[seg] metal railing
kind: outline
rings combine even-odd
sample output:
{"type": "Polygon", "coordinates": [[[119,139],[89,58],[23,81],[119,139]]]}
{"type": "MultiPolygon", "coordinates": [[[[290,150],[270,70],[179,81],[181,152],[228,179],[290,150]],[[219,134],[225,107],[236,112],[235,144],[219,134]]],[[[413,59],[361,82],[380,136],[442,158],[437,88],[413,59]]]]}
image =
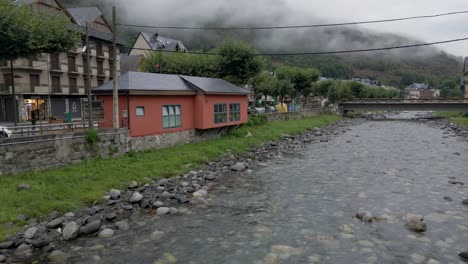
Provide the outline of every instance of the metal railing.
{"type": "Polygon", "coordinates": [[[468,102],[468,98],[453,97],[449,97],[445,98],[441,97],[439,98],[410,98],[406,99],[402,98],[362,98],[344,99],[339,102],[342,103],[377,103],[383,103],[398,102],[402,103],[407,102],[416,103],[420,102],[423,103],[427,103],[434,102],[441,103],[448,102],[446,103],[459,102],[468,102]]]}
{"type": "MultiPolygon", "coordinates": [[[[70,123],[44,124],[40,123],[33,125],[25,125],[4,127],[0,127],[0,133],[4,135],[8,135],[9,138],[13,138],[33,136],[44,135],[60,134],[73,132],[86,131],[89,127],[88,122],[72,122],[70,123]]],[[[98,129],[100,125],[100,121],[95,121],[93,127],[98,129]]]]}

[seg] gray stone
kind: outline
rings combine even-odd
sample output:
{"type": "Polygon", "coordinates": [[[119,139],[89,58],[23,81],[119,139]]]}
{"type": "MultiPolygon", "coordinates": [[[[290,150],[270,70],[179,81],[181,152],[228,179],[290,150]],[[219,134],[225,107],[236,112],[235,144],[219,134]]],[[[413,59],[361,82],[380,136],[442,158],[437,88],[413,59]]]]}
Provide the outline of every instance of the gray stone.
{"type": "Polygon", "coordinates": [[[109,192],[109,194],[111,198],[111,199],[115,200],[119,199],[120,195],[121,195],[121,191],[120,190],[112,189],[109,192]]]}
{"type": "Polygon", "coordinates": [[[5,256],[0,254],[0,263],[4,263],[6,261],[6,257],[5,256]]]}
{"type": "Polygon", "coordinates": [[[421,221],[417,219],[410,219],[405,225],[405,227],[409,230],[413,232],[420,233],[426,232],[427,228],[426,222],[425,224],[424,221],[421,221]]]}
{"type": "Polygon", "coordinates": [[[26,215],[24,214],[20,214],[17,216],[17,220],[21,222],[24,222],[28,220],[30,218],[26,215]]]}
{"type": "Polygon", "coordinates": [[[138,192],[134,192],[136,193],[133,193],[130,199],[130,202],[133,203],[138,203],[142,201],[143,199],[143,195],[138,192]]]}
{"type": "Polygon", "coordinates": [[[444,198],[445,201],[449,201],[450,202],[454,200],[450,197],[446,196],[444,198]]]}
{"type": "Polygon", "coordinates": [[[464,185],[464,183],[459,181],[449,181],[448,183],[455,185],[465,186],[464,185]]]}
{"type": "Polygon", "coordinates": [[[12,241],[8,241],[0,243],[0,249],[9,249],[13,247],[14,246],[14,242],[12,241]]]}
{"type": "Polygon", "coordinates": [[[30,245],[23,243],[14,251],[14,254],[19,258],[27,258],[31,256],[32,256],[33,250],[33,249],[32,245],[30,245]]]}
{"type": "Polygon", "coordinates": [[[113,237],[115,232],[113,231],[115,230],[109,229],[105,229],[103,230],[99,233],[99,237],[102,238],[109,238],[113,237]]]}
{"type": "Polygon", "coordinates": [[[68,256],[66,254],[59,250],[56,250],[49,254],[48,258],[50,262],[55,263],[65,263],[67,260],[68,256]]]}
{"type": "Polygon", "coordinates": [[[50,240],[46,238],[43,238],[35,240],[27,239],[26,242],[32,245],[36,248],[42,248],[46,247],[50,245],[50,240]]]}
{"type": "Polygon", "coordinates": [[[468,251],[463,251],[465,252],[461,252],[459,255],[460,258],[466,261],[468,261],[468,251]]]}
{"type": "Polygon", "coordinates": [[[211,181],[216,179],[216,174],[211,172],[212,173],[210,173],[204,177],[206,178],[204,179],[211,181]]]}
{"type": "Polygon", "coordinates": [[[372,214],[370,212],[364,211],[359,211],[356,215],[357,218],[362,221],[367,223],[371,223],[373,220],[372,214]]]}
{"type": "Polygon", "coordinates": [[[182,196],[177,196],[177,202],[181,204],[185,204],[190,202],[190,201],[186,196],[180,195],[182,196]]]}
{"type": "Polygon", "coordinates": [[[157,202],[154,202],[152,206],[156,208],[163,207],[164,206],[163,202],[159,201],[155,201],[157,202]]]}
{"type": "Polygon", "coordinates": [[[36,227],[32,227],[32,228],[27,229],[24,234],[24,237],[27,239],[31,239],[35,237],[37,233],[38,229],[36,227]]]}
{"type": "Polygon", "coordinates": [[[20,183],[17,187],[17,191],[23,191],[30,190],[31,188],[31,186],[27,184],[23,183],[21,185],[20,183]]]}
{"type": "Polygon", "coordinates": [[[468,206],[468,199],[466,199],[462,201],[462,204],[468,206]]]}
{"type": "Polygon", "coordinates": [[[64,216],[69,219],[76,217],[74,216],[76,215],[72,212],[68,212],[70,213],[66,213],[64,216]]]}
{"type": "Polygon", "coordinates": [[[170,214],[177,214],[178,212],[178,210],[176,208],[172,207],[170,209],[170,214]]]}
{"type": "Polygon", "coordinates": [[[96,220],[84,226],[80,227],[79,232],[81,234],[89,234],[97,232],[101,226],[102,222],[100,220],[96,220]]]}
{"type": "Polygon", "coordinates": [[[63,221],[63,219],[61,218],[57,218],[47,223],[47,228],[52,229],[56,228],[62,225],[63,221]]]}
{"type": "Polygon", "coordinates": [[[78,235],[79,227],[76,222],[71,222],[66,224],[63,230],[63,237],[66,241],[75,239],[78,235]]]}
{"type": "Polygon", "coordinates": [[[231,170],[241,172],[239,171],[243,171],[246,167],[246,164],[242,162],[237,162],[237,163],[231,166],[231,170]]]}
{"type": "Polygon", "coordinates": [[[136,181],[132,181],[128,186],[129,189],[134,189],[139,187],[139,185],[136,181]]]}
{"type": "Polygon", "coordinates": [[[166,198],[171,198],[173,195],[170,193],[166,191],[162,193],[161,196],[161,197],[166,198]]]}
{"type": "Polygon", "coordinates": [[[119,221],[114,224],[114,227],[118,230],[122,231],[126,231],[130,229],[128,222],[126,221],[119,221]]]}
{"type": "Polygon", "coordinates": [[[166,207],[161,207],[159,208],[158,208],[156,212],[158,216],[159,215],[165,215],[170,213],[170,208],[166,207]]]}
{"type": "Polygon", "coordinates": [[[182,182],[181,185],[183,187],[187,187],[191,184],[188,182],[182,182]]]}
{"type": "Polygon", "coordinates": [[[133,206],[129,204],[126,204],[122,206],[122,210],[123,209],[127,211],[129,211],[133,210],[133,206]]]}
{"type": "Polygon", "coordinates": [[[199,190],[195,192],[194,191],[193,196],[195,198],[203,198],[208,196],[208,193],[204,190],[199,190]]]}
{"type": "Polygon", "coordinates": [[[117,217],[116,213],[112,213],[114,212],[106,214],[105,218],[107,219],[105,220],[113,220],[117,217]]]}

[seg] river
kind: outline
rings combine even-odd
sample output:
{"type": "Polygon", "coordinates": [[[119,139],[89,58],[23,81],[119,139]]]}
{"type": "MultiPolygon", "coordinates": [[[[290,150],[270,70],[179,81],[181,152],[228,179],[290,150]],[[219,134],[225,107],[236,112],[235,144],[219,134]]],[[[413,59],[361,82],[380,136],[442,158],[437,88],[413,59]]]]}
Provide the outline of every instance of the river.
{"type": "Polygon", "coordinates": [[[468,250],[468,208],[460,202],[468,196],[468,187],[450,184],[451,179],[468,183],[468,141],[443,130],[422,122],[402,121],[366,121],[350,127],[349,131],[332,138],[327,142],[312,144],[297,154],[271,161],[266,168],[253,168],[253,173],[235,177],[225,177],[211,193],[206,205],[194,205],[180,208],[181,214],[156,219],[154,215],[143,215],[131,221],[132,227],[128,232],[117,233],[112,239],[85,238],[58,247],[69,255],[70,263],[194,263],[259,263],[439,263],[460,263],[459,252],[468,250]],[[427,226],[427,232],[420,234],[407,231],[404,218],[407,213],[423,215],[427,226]],[[365,224],[354,217],[359,210],[365,210],[386,220],[365,224]]]}

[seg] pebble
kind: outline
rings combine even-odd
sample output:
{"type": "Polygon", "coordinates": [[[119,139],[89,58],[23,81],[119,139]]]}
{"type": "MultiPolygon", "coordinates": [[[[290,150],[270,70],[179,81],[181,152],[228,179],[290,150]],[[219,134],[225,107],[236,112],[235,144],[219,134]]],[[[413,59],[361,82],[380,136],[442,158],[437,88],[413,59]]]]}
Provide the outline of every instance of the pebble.
{"type": "Polygon", "coordinates": [[[127,211],[129,211],[133,210],[133,206],[129,204],[126,204],[122,206],[122,210],[123,209],[127,211]]]}
{"type": "Polygon", "coordinates": [[[57,218],[47,223],[47,228],[52,229],[59,227],[63,223],[63,219],[61,218],[57,218]]]}
{"type": "Polygon", "coordinates": [[[83,226],[79,229],[79,233],[82,234],[89,234],[97,232],[101,226],[102,222],[100,220],[96,220],[92,222],[84,226],[83,226]]]}
{"type": "Polygon", "coordinates": [[[109,194],[111,198],[111,199],[115,200],[119,199],[120,195],[121,195],[121,191],[120,190],[112,189],[109,192],[109,194]]]}
{"type": "Polygon", "coordinates": [[[38,230],[36,227],[32,227],[32,228],[27,229],[24,234],[24,237],[27,239],[31,239],[35,237],[38,230]]]}
{"type": "Polygon", "coordinates": [[[246,164],[242,162],[237,162],[237,163],[231,166],[231,170],[241,172],[239,171],[243,171],[246,167],[246,164]]]}
{"type": "Polygon", "coordinates": [[[109,238],[113,237],[115,232],[113,231],[115,230],[109,229],[105,229],[101,231],[98,236],[101,238],[109,238]]]}
{"type": "Polygon", "coordinates": [[[163,202],[159,201],[157,201],[153,203],[153,207],[157,208],[162,207],[164,206],[163,202]]]}
{"type": "Polygon", "coordinates": [[[466,199],[462,201],[462,204],[468,206],[468,199],[466,199]]]}
{"type": "Polygon", "coordinates": [[[193,196],[195,198],[202,198],[207,197],[208,193],[204,190],[199,190],[195,192],[194,191],[193,196]]]}
{"type": "Polygon", "coordinates": [[[339,229],[340,229],[340,231],[346,234],[353,234],[353,232],[352,228],[348,225],[341,225],[339,229]]]}
{"type": "Polygon", "coordinates": [[[171,198],[172,196],[172,194],[166,191],[164,191],[161,195],[161,197],[166,198],[171,198]]]}
{"type": "Polygon", "coordinates": [[[156,210],[157,215],[165,215],[170,213],[170,208],[166,207],[161,207],[156,210]]]}
{"type": "Polygon", "coordinates": [[[178,212],[178,210],[176,208],[172,207],[170,209],[170,214],[177,214],[178,212]]]}
{"type": "Polygon", "coordinates": [[[446,196],[444,198],[445,201],[449,201],[450,202],[454,200],[450,197],[446,196]]]}
{"type": "Polygon", "coordinates": [[[66,241],[75,239],[78,235],[79,227],[76,222],[70,222],[66,224],[63,230],[63,237],[66,241]]]}
{"type": "Polygon", "coordinates": [[[130,229],[129,225],[127,221],[119,221],[114,224],[114,225],[116,229],[122,231],[126,231],[130,229]]]}
{"type": "Polygon", "coordinates": [[[31,186],[27,184],[23,183],[16,186],[17,190],[18,191],[26,191],[31,189],[31,186]]]}
{"type": "Polygon", "coordinates": [[[143,195],[138,192],[134,192],[136,193],[133,193],[130,199],[130,202],[133,203],[138,203],[142,201],[143,199],[143,195]]]}
{"type": "Polygon", "coordinates": [[[68,212],[70,213],[67,213],[64,215],[65,217],[71,219],[69,218],[74,218],[75,216],[76,215],[72,212],[68,212]]]}
{"type": "Polygon", "coordinates": [[[56,263],[65,263],[67,259],[68,258],[66,254],[59,250],[56,250],[49,254],[48,258],[51,262],[56,263]]]}
{"type": "Polygon", "coordinates": [[[139,187],[139,185],[136,181],[132,181],[128,186],[129,189],[134,189],[139,187]]]}

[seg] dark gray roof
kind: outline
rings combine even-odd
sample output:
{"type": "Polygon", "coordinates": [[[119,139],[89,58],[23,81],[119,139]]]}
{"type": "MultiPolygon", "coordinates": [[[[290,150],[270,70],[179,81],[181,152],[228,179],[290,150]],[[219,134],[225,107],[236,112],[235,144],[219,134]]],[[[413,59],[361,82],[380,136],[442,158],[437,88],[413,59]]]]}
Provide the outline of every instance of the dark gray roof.
{"type": "Polygon", "coordinates": [[[179,47],[179,51],[187,52],[188,51],[184,44],[181,41],[165,37],[158,35],[151,33],[145,32],[141,32],[142,35],[148,43],[150,45],[151,49],[156,50],[176,51],[177,46],[179,47]]]}
{"type": "MultiPolygon", "coordinates": [[[[223,80],[210,78],[173,75],[169,74],[162,74],[139,72],[133,72],[131,71],[124,74],[119,77],[119,91],[195,91],[199,90],[207,94],[249,94],[249,91],[243,89],[223,80]]],[[[103,85],[93,90],[93,91],[98,93],[111,92],[113,88],[112,82],[108,82],[103,85]]]]}
{"type": "Polygon", "coordinates": [[[131,55],[121,54],[120,57],[120,73],[122,74],[126,73],[130,71],[136,72],[138,71],[144,57],[143,55],[131,55]]]}
{"type": "Polygon", "coordinates": [[[226,81],[221,79],[209,78],[200,77],[186,76],[181,76],[181,78],[193,85],[204,92],[208,94],[218,93],[223,94],[249,94],[250,92],[235,85],[226,81]]]}
{"type": "Polygon", "coordinates": [[[78,24],[82,26],[86,26],[86,22],[90,22],[89,23],[93,22],[102,15],[102,12],[96,7],[79,7],[75,8],[66,8],[69,12],[77,22],[78,24]]]}

